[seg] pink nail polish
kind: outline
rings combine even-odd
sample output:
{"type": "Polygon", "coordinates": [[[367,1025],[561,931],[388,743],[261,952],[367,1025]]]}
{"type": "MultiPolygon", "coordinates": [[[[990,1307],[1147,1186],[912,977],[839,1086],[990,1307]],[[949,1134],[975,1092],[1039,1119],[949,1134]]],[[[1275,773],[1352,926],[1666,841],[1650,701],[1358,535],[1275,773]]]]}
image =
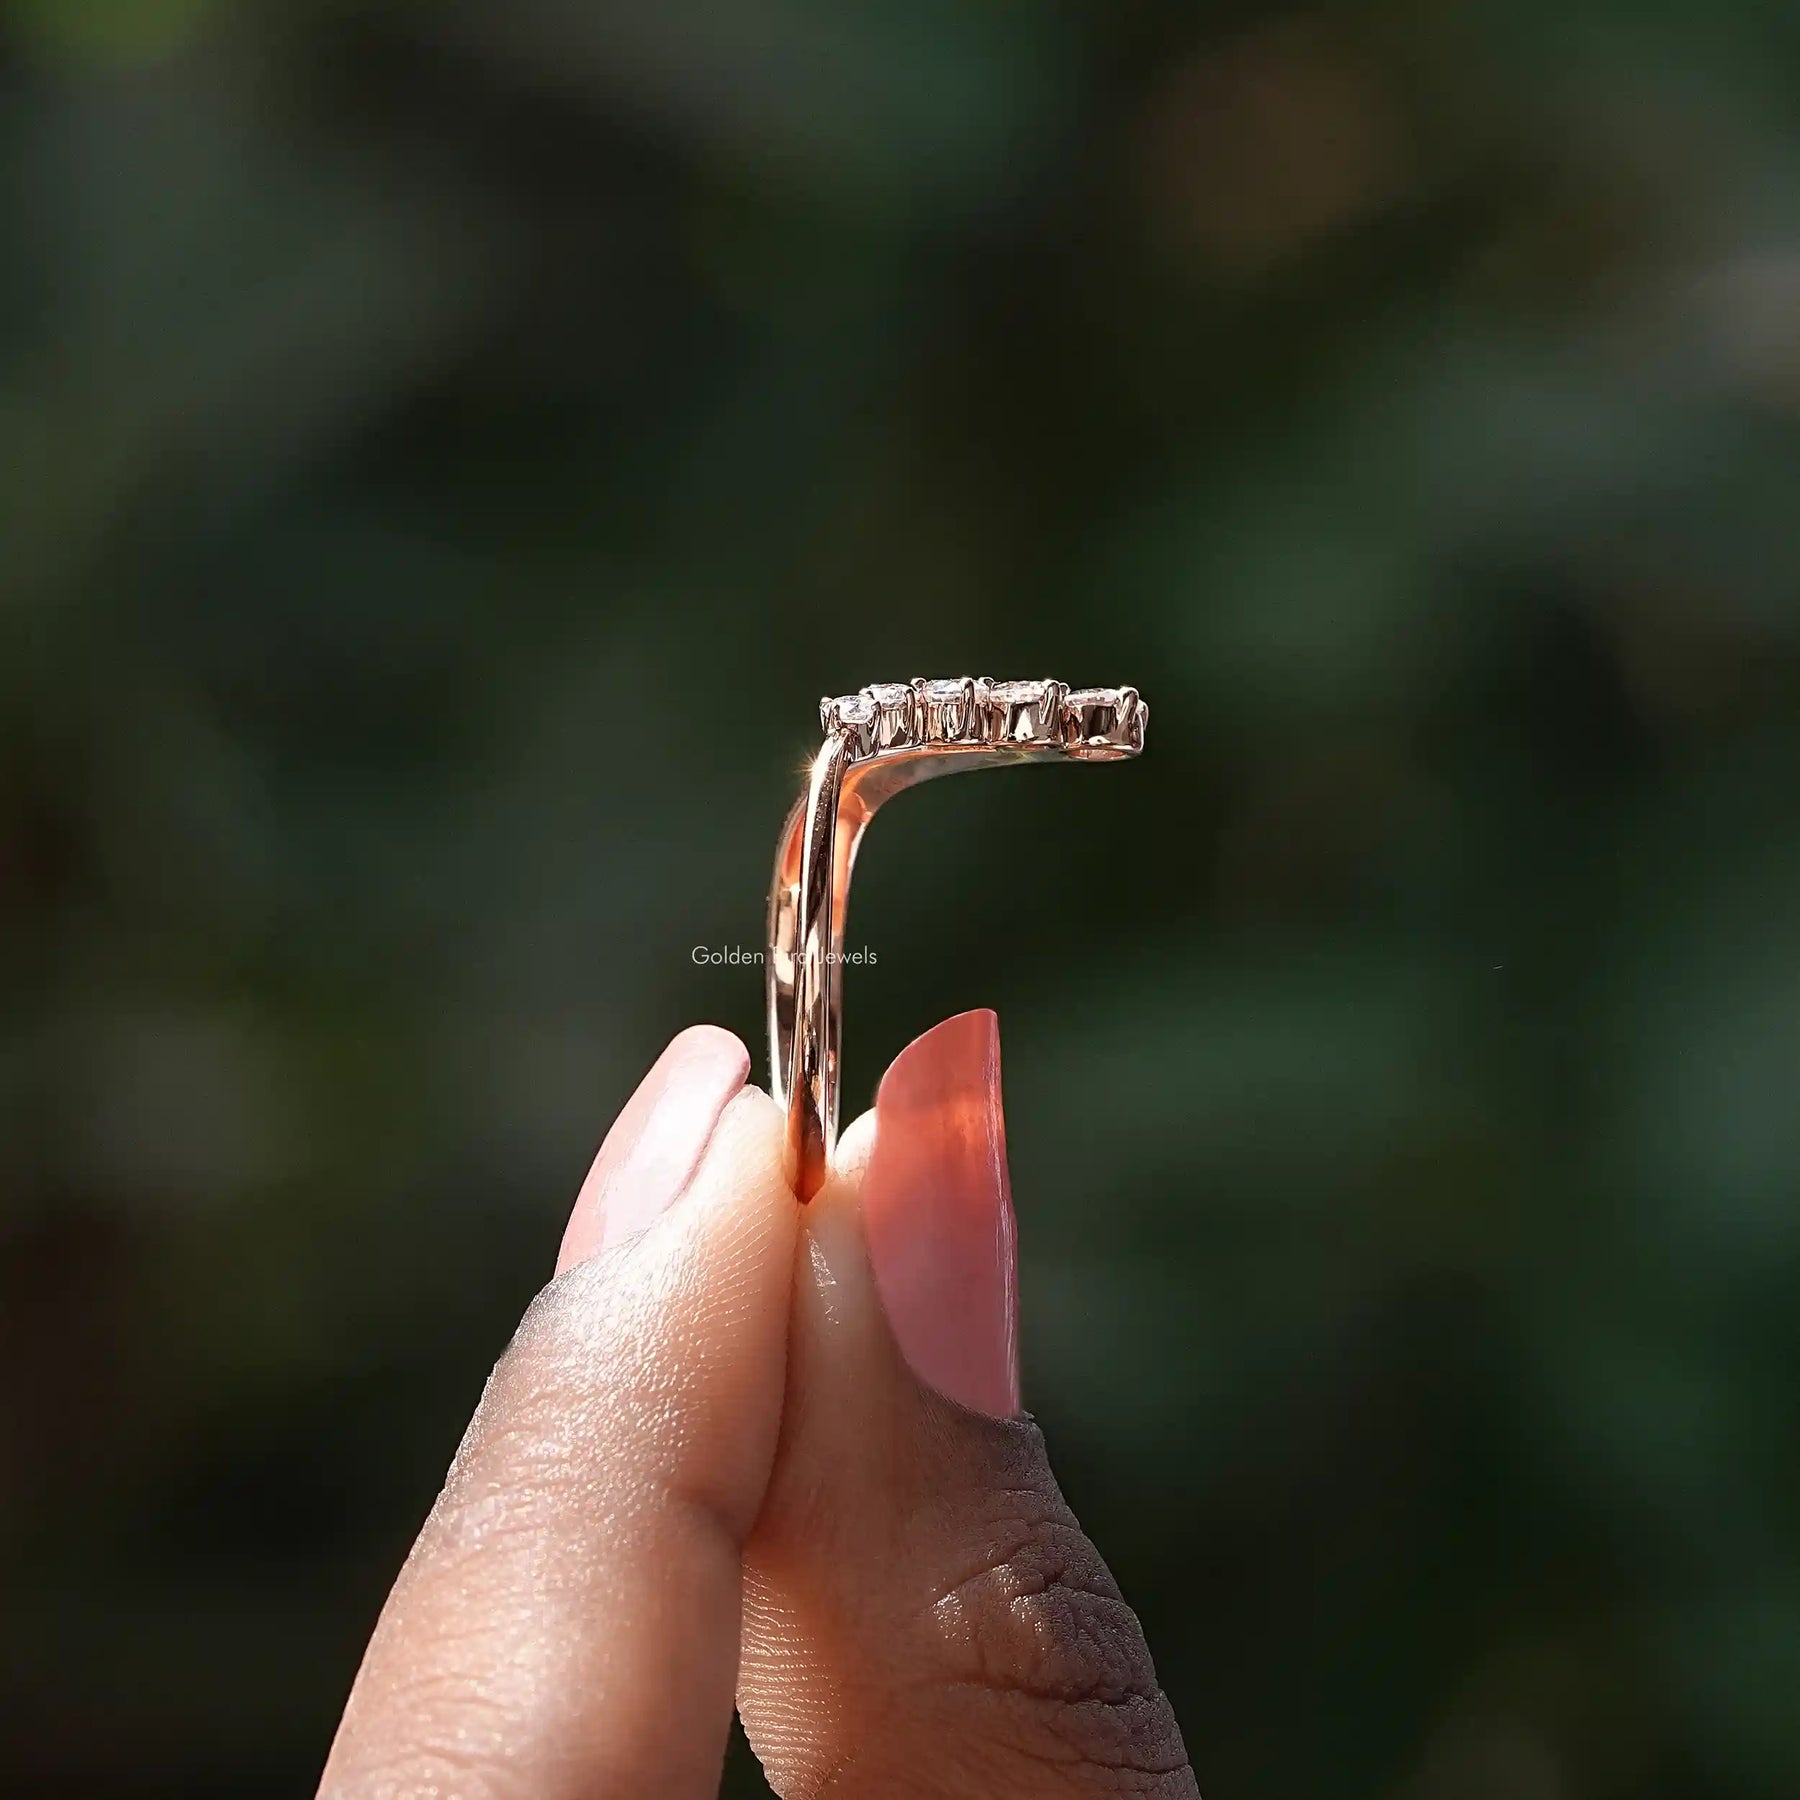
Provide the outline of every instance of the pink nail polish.
{"type": "Polygon", "coordinates": [[[1006,1155],[997,1018],[989,1009],[957,1015],[921,1036],[895,1059],[881,1082],[876,1101],[876,1137],[862,1187],[863,1216],[873,1272],[895,1339],[917,1376],[954,1400],[996,1417],[1011,1417],[1019,1411],[1016,1230],[1006,1155]]]}
{"type": "Polygon", "coordinates": [[[743,1086],[750,1067],[748,1052],[738,1038],[716,1026],[689,1027],[674,1039],[643,1080],[610,1129],[580,1190],[563,1238],[557,1264],[558,1274],[647,1226],[681,1194],[696,1171],[722,1112],[743,1086]]]}

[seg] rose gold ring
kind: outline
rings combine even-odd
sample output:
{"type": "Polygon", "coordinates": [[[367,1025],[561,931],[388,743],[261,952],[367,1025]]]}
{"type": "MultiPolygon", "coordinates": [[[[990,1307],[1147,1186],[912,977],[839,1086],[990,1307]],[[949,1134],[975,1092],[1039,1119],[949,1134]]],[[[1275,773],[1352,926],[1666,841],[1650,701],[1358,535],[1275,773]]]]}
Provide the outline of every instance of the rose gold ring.
{"type": "Polygon", "coordinates": [[[852,866],[864,831],[881,802],[905,788],[940,775],[1023,761],[1115,761],[1142,751],[1149,710],[1132,687],[1070,690],[1061,682],[964,679],[873,684],[857,694],[820,701],[824,741],[811,766],[807,788],[784,825],[775,863],[769,910],[769,953],[766,970],[772,1094],[787,1111],[787,1167],[801,1201],[810,1200],[822,1184],[836,1140],[844,930],[852,866]]]}

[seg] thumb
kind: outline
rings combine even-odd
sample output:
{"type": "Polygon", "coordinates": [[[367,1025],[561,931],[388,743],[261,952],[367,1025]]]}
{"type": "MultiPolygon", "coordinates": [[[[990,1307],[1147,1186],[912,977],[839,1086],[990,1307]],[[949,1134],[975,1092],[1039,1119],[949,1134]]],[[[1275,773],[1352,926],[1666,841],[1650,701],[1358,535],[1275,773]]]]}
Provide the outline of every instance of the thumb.
{"type": "Polygon", "coordinates": [[[1018,1413],[1015,1258],[994,1014],[978,1011],[947,1021],[903,1051],[882,1082],[875,1113],[847,1132],[832,1180],[804,1213],[807,1253],[798,1260],[782,1440],[764,1509],[745,1552],[744,1640],[737,1699],[746,1730],[777,1793],[790,1799],[968,1795],[990,1800],[1196,1794],[1181,1738],[1135,1617],[1057,1488],[1037,1425],[1018,1413]]]}

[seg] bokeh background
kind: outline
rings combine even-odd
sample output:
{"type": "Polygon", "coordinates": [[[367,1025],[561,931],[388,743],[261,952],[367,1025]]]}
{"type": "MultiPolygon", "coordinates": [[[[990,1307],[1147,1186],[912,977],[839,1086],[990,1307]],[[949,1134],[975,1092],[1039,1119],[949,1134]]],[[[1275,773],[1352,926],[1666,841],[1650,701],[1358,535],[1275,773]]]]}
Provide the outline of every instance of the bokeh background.
{"type": "MultiPolygon", "coordinates": [[[[1136,681],[1156,714],[1144,762],[949,782],[884,814],[858,875],[847,1045],[851,1110],[901,1043],[953,1009],[999,1007],[1024,1255],[1026,1381],[1068,1489],[1142,1611],[1210,1800],[1755,1800],[1800,1788],[1800,14],[1720,1],[1179,6],[1172,0],[447,0],[14,0],[0,23],[0,1219],[0,1717],[9,1797],[309,1794],[367,1629],[493,1358],[540,1281],[593,1142],[674,1028],[705,1016],[759,1040],[758,972],[694,966],[693,946],[757,946],[768,861],[822,693],[921,672],[1136,681]]],[[[763,1791],[740,1743],[727,1792],[763,1791]]]]}

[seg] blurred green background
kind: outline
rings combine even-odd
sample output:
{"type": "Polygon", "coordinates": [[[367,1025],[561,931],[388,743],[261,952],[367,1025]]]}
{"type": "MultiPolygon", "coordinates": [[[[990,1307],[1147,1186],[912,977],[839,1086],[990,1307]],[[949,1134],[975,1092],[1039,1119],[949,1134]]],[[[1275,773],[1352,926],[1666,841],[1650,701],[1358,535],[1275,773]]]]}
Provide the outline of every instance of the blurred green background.
{"type": "MultiPolygon", "coordinates": [[[[850,938],[847,1112],[909,1036],[964,1006],[1000,1009],[1024,1260],[1026,1385],[1070,1494],[1142,1612],[1210,1800],[1750,1800],[1800,1791],[1800,14],[1771,4],[1024,4],[1022,0],[15,1],[0,24],[0,1101],[4,1148],[0,1433],[6,1795],[308,1794],[368,1627],[494,1356],[552,1261],[567,1203],[610,1115],[677,1026],[711,1017],[761,1045],[758,971],[693,966],[692,946],[758,943],[769,855],[824,693],[918,672],[1137,682],[1156,715],[1142,763],[950,782],[885,814],[861,866],[850,938]]],[[[727,1792],[762,1791],[739,1744],[727,1792]]]]}

